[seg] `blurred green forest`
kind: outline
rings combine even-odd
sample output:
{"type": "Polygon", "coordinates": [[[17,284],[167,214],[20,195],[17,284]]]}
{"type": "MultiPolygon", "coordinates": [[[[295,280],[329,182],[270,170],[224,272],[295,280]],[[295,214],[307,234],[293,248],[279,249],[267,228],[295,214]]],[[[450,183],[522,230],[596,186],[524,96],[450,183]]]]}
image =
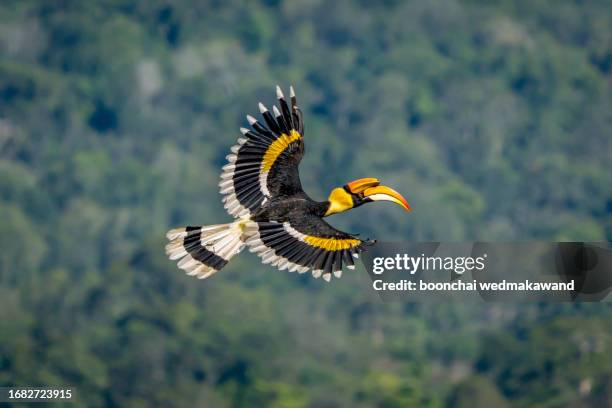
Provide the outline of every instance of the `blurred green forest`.
{"type": "Polygon", "coordinates": [[[469,0],[367,1],[277,0],[255,1],[2,1],[0,11],[0,386],[75,386],[80,406],[441,407],[599,407],[612,405],[612,312],[606,304],[443,304],[383,303],[371,288],[363,266],[331,283],[262,266],[258,258],[244,251],[219,274],[204,282],[186,276],[164,255],[165,231],[174,226],[228,222],[216,188],[221,165],[248,113],[256,113],[257,101],[272,104],[275,84],[294,85],[305,116],[307,153],[300,168],[305,189],[314,199],[324,199],[332,188],[359,177],[374,176],[404,193],[415,210],[409,215],[390,205],[365,206],[330,220],[336,227],[384,240],[612,240],[612,8],[609,1],[481,1],[469,0]]]}

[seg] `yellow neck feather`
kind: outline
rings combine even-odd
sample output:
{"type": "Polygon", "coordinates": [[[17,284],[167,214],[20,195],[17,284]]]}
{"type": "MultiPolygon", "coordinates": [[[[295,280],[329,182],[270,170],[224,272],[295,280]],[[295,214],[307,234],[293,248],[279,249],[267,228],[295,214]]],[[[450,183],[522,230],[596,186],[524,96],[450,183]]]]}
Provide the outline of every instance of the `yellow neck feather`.
{"type": "Polygon", "coordinates": [[[330,194],[328,200],[330,202],[330,206],[324,216],[327,216],[338,213],[343,212],[350,209],[354,207],[352,196],[343,188],[335,188],[330,194]]]}

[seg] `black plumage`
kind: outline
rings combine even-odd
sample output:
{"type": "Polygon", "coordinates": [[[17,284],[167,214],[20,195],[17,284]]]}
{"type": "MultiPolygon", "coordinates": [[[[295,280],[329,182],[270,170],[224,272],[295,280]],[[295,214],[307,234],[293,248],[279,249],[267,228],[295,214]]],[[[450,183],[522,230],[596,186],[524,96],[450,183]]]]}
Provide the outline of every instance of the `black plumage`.
{"type": "Polygon", "coordinates": [[[327,216],[372,201],[363,194],[364,189],[379,184],[376,179],[360,179],[352,183],[354,192],[347,186],[333,190],[328,200],[315,202],[302,189],[298,167],[305,153],[303,116],[292,88],[290,90],[290,101],[286,100],[281,90],[277,87],[278,107],[274,106],[269,110],[260,103],[261,121],[247,115],[250,128],[241,128],[242,135],[227,157],[219,185],[225,208],[237,220],[233,223],[199,227],[184,227],[171,230],[167,235],[171,241],[165,248],[171,259],[180,259],[179,267],[200,278],[206,278],[220,269],[246,245],[266,263],[291,271],[305,272],[310,269],[315,277],[323,276],[327,281],[333,275],[340,277],[343,267],[354,268],[354,259],[374,241],[364,240],[336,229],[322,219],[327,216]]]}
{"type": "Polygon", "coordinates": [[[341,271],[343,265],[354,266],[349,250],[354,247],[356,255],[368,244],[354,236],[335,229],[322,219],[328,210],[331,203],[314,201],[303,191],[299,175],[298,166],[304,154],[303,128],[302,115],[292,89],[289,105],[281,91],[277,89],[279,108],[273,107],[271,112],[261,103],[260,108],[263,122],[247,116],[251,129],[241,129],[246,141],[238,146],[235,156],[227,157],[231,164],[235,164],[231,169],[232,189],[228,188],[224,193],[233,192],[225,198],[226,206],[236,216],[243,217],[248,216],[251,221],[257,223],[258,233],[251,241],[263,244],[254,248],[262,248],[260,252],[269,255],[271,249],[279,259],[278,263],[313,269],[325,273],[341,271]]]}

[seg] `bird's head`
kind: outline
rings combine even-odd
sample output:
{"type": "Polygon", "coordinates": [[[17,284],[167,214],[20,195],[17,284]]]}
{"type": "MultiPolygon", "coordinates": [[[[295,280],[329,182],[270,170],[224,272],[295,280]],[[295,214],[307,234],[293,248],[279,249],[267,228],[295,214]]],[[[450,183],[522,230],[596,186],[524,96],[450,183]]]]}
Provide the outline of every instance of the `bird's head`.
{"type": "Polygon", "coordinates": [[[325,215],[326,216],[338,213],[343,212],[369,202],[380,201],[389,201],[398,204],[407,211],[411,211],[411,208],[403,196],[389,187],[380,185],[380,181],[375,178],[363,178],[351,182],[341,187],[333,189],[328,198],[329,206],[325,215]]]}

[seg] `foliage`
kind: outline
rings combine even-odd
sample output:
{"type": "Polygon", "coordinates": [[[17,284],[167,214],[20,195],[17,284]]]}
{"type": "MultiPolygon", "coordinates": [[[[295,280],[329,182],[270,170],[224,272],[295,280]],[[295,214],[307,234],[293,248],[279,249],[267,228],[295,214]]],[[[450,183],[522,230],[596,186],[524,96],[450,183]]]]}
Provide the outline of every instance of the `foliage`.
{"type": "Polygon", "coordinates": [[[307,153],[301,167],[304,189],[321,200],[331,188],[360,177],[375,176],[404,193],[415,210],[409,217],[390,206],[366,206],[334,218],[337,227],[385,240],[523,240],[527,239],[606,240],[612,239],[612,187],[609,164],[612,151],[612,10],[606,1],[382,1],[263,0],[246,4],[236,1],[31,1],[4,1],[0,9],[0,385],[75,385],[82,406],[133,406],[172,405],[307,407],[338,406],[506,406],[603,406],[612,399],[609,309],[606,305],[422,305],[381,302],[372,291],[362,268],[331,284],[271,270],[250,254],[241,254],[215,277],[203,283],[186,277],[163,255],[164,231],[177,225],[218,223],[228,219],[217,195],[218,172],[248,113],[254,113],[258,100],[271,104],[275,85],[294,85],[306,118],[307,153]]]}

